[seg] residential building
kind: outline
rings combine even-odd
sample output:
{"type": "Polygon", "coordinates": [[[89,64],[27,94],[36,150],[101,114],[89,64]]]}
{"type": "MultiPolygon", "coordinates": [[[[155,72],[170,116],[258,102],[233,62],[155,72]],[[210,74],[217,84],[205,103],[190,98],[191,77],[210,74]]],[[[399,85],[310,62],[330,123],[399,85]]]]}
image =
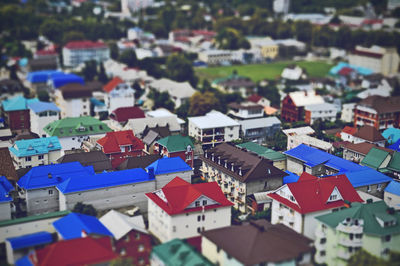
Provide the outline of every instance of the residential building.
{"type": "Polygon", "coordinates": [[[61,152],[62,148],[58,139],[56,136],[52,137],[43,138],[22,140],[16,141],[9,149],[15,165],[16,169],[24,168],[28,168],[40,165],[44,165],[56,163],[57,159],[61,156],[61,152]]]}
{"type": "Polygon", "coordinates": [[[361,101],[355,106],[354,113],[354,126],[357,127],[365,125],[369,125],[374,127],[380,131],[382,131],[390,127],[398,128],[400,121],[400,104],[399,106],[400,97],[391,97],[371,96],[361,101]]]}
{"type": "Polygon", "coordinates": [[[217,144],[234,140],[239,138],[239,134],[240,124],[236,121],[225,115],[220,112],[213,110],[204,116],[192,117],[187,118],[189,122],[188,131],[189,136],[193,137],[197,140],[201,142],[205,146],[210,146],[214,147],[216,143],[217,144]]]}
{"type": "Polygon", "coordinates": [[[104,92],[106,93],[105,98],[105,102],[106,106],[110,112],[118,108],[123,107],[131,107],[135,105],[135,99],[134,95],[135,91],[129,84],[125,82],[119,77],[115,77],[103,87],[104,92]]]}
{"type": "Polygon", "coordinates": [[[239,93],[245,98],[255,93],[257,85],[248,77],[242,76],[236,74],[232,74],[232,75],[214,80],[211,85],[213,87],[223,92],[228,93],[239,93]]]}
{"type": "Polygon", "coordinates": [[[305,78],[305,76],[303,73],[303,72],[302,68],[296,65],[290,65],[286,67],[285,67],[282,72],[281,74],[281,78],[294,81],[297,80],[299,80],[305,78]]]}
{"type": "Polygon", "coordinates": [[[366,142],[355,144],[346,142],[341,145],[343,149],[343,158],[347,160],[352,161],[356,163],[360,163],[362,161],[372,148],[375,148],[383,150],[390,151],[390,149],[383,148],[371,143],[366,142]]]}
{"type": "MultiPolygon", "coordinates": [[[[57,163],[60,163],[78,162],[83,166],[93,166],[95,173],[100,173],[106,171],[112,171],[112,167],[110,159],[101,151],[95,150],[94,151],[84,152],[82,151],[65,154],[57,160],[57,163]]],[[[133,167],[136,168],[143,168],[141,167],[133,167]]]]}
{"type": "Polygon", "coordinates": [[[273,3],[273,9],[275,13],[280,13],[287,14],[289,12],[290,0],[274,0],[273,3]]]}
{"type": "Polygon", "coordinates": [[[360,164],[364,165],[386,174],[390,174],[392,176],[397,178],[400,177],[400,152],[393,151],[389,149],[382,149],[372,148],[367,154],[360,164]]]}
{"type": "Polygon", "coordinates": [[[202,233],[202,254],[215,265],[275,265],[306,265],[311,263],[312,259],[312,240],[281,224],[273,225],[266,220],[261,219],[240,225],[235,225],[206,231],[202,233]]]}
{"type": "Polygon", "coordinates": [[[356,134],[358,129],[355,127],[345,126],[340,133],[339,133],[342,140],[347,142],[354,143],[354,139],[355,139],[354,135],[356,134]]]}
{"type": "Polygon", "coordinates": [[[398,72],[399,62],[399,55],[394,47],[388,48],[380,47],[375,45],[369,48],[360,46],[356,46],[355,50],[349,54],[349,63],[356,66],[363,67],[370,69],[376,73],[380,73],[386,76],[394,75],[398,72]]]}
{"type": "Polygon", "coordinates": [[[179,122],[179,118],[172,116],[168,116],[170,117],[149,117],[132,119],[128,120],[127,124],[125,125],[123,129],[126,130],[133,130],[135,136],[140,137],[138,138],[143,138],[145,133],[146,129],[150,128],[161,127],[165,127],[167,126],[172,135],[180,133],[182,129],[181,125],[179,122]]]}
{"type": "Polygon", "coordinates": [[[194,145],[190,138],[191,137],[179,135],[173,135],[157,140],[154,145],[154,153],[158,153],[162,156],[173,157],[179,157],[186,162],[189,166],[193,168],[194,156],[194,145]]]}
{"type": "Polygon", "coordinates": [[[142,141],[134,135],[132,130],[124,130],[126,131],[107,132],[105,137],[102,138],[97,141],[96,147],[99,147],[100,149],[110,160],[113,168],[115,168],[124,161],[127,157],[135,157],[145,155],[144,150],[144,145],[142,141]]]}
{"type": "Polygon", "coordinates": [[[364,125],[359,128],[353,135],[353,143],[359,143],[366,142],[370,143],[375,144],[378,146],[383,147],[385,146],[386,140],[381,134],[378,129],[372,126],[364,125]]]}
{"type": "Polygon", "coordinates": [[[265,107],[270,106],[270,100],[266,99],[266,98],[261,96],[257,94],[254,94],[250,95],[247,99],[247,101],[252,102],[256,104],[257,104],[261,105],[265,107]]]}
{"type": "Polygon", "coordinates": [[[57,70],[48,70],[48,68],[44,69],[46,70],[41,70],[29,72],[26,78],[27,82],[27,85],[35,91],[37,92],[42,90],[49,91],[49,90],[51,86],[48,84],[51,79],[51,75],[52,76],[56,74],[62,74],[62,72],[57,70]]]}
{"type": "Polygon", "coordinates": [[[241,137],[245,140],[252,141],[256,142],[260,144],[265,142],[267,138],[273,137],[281,128],[281,122],[275,115],[270,117],[259,118],[253,119],[249,119],[238,121],[241,126],[241,137]]]}
{"type": "Polygon", "coordinates": [[[92,96],[92,90],[88,87],[79,83],[69,83],[65,85],[58,88],[55,92],[55,102],[61,110],[61,118],[74,117],[86,116],[90,115],[90,100],[92,96]]]}
{"type": "Polygon", "coordinates": [[[317,223],[314,217],[330,212],[335,209],[339,209],[347,204],[346,201],[351,202],[360,202],[364,201],[359,196],[345,175],[340,175],[332,177],[319,178],[304,172],[297,182],[286,184],[267,195],[272,198],[271,219],[272,224],[281,223],[311,239],[315,239],[315,227],[317,223]]]}
{"type": "Polygon", "coordinates": [[[252,153],[265,158],[273,162],[273,166],[283,171],[287,170],[286,169],[286,157],[285,155],[281,153],[268,148],[256,143],[252,142],[248,142],[236,145],[238,147],[252,153]]]}
{"type": "Polygon", "coordinates": [[[325,263],[328,265],[348,265],[349,260],[358,250],[362,249],[374,256],[387,260],[389,257],[389,251],[400,252],[400,215],[392,210],[388,210],[388,206],[382,201],[373,202],[368,199],[366,204],[362,204],[357,202],[348,207],[332,213],[315,217],[317,221],[315,245],[316,249],[315,260],[318,263],[325,263]]]}
{"type": "Polygon", "coordinates": [[[149,165],[162,158],[163,157],[158,154],[149,154],[151,155],[146,155],[138,157],[132,157],[128,158],[122,163],[117,167],[117,170],[122,170],[138,168],[145,168],[149,166],[149,165]]]}
{"type": "Polygon", "coordinates": [[[330,143],[308,135],[288,135],[287,146],[288,150],[296,147],[301,144],[302,144],[327,152],[331,153],[333,150],[333,145],[330,143]]]}
{"type": "Polygon", "coordinates": [[[46,136],[57,136],[59,140],[62,147],[63,151],[74,149],[80,149],[83,141],[88,139],[91,137],[95,137],[99,138],[104,137],[106,133],[112,130],[105,124],[99,120],[95,118],[87,116],[83,116],[81,117],[74,117],[61,119],[53,122],[47,125],[44,129],[46,136]]]}
{"type": "Polygon", "coordinates": [[[11,195],[10,196],[10,192],[14,190],[14,188],[10,182],[9,182],[5,176],[0,176],[0,221],[6,220],[10,220],[12,217],[12,203],[13,199],[11,195]]]}
{"type": "Polygon", "coordinates": [[[22,96],[18,96],[12,98],[3,100],[1,103],[6,124],[8,125],[12,132],[24,132],[29,131],[31,126],[30,123],[30,112],[28,106],[28,104],[33,102],[40,101],[36,98],[32,99],[27,99],[22,96]]]}
{"type": "Polygon", "coordinates": [[[168,124],[167,126],[163,127],[156,126],[155,128],[146,128],[146,129],[143,133],[143,142],[145,146],[145,150],[148,154],[152,154],[155,153],[155,145],[158,140],[171,136],[171,133],[169,129],[169,128],[168,124]]]}
{"type": "Polygon", "coordinates": [[[48,81],[47,81],[52,92],[57,89],[68,84],[73,84],[77,83],[82,85],[86,84],[83,78],[77,75],[72,73],[56,72],[51,74],[48,77],[48,81]]]}
{"type": "Polygon", "coordinates": [[[3,147],[1,148],[0,149],[0,162],[1,160],[0,169],[0,176],[4,176],[9,180],[16,181],[18,180],[18,176],[12,159],[8,147],[3,147]]]}
{"type": "Polygon", "coordinates": [[[42,137],[46,136],[43,128],[50,123],[59,119],[60,115],[60,110],[55,104],[50,102],[35,101],[28,103],[28,107],[30,110],[30,131],[37,134],[42,137]]]}
{"type": "Polygon", "coordinates": [[[110,210],[98,220],[113,234],[115,240],[114,245],[116,253],[125,258],[131,258],[133,265],[149,265],[149,259],[152,248],[152,239],[145,227],[143,216],[141,215],[130,217],[114,210],[110,210]]]}
{"type": "Polygon", "coordinates": [[[147,86],[146,91],[149,92],[149,89],[153,89],[161,93],[166,91],[170,95],[170,99],[174,102],[175,106],[175,108],[178,108],[183,104],[189,101],[190,98],[195,92],[194,88],[188,83],[190,82],[178,82],[170,80],[170,79],[163,78],[161,79],[150,82],[147,86]]]}
{"type": "Polygon", "coordinates": [[[318,104],[308,105],[304,107],[305,113],[305,122],[308,124],[312,125],[315,121],[319,119],[323,121],[333,122],[336,121],[337,109],[337,107],[333,104],[328,103],[324,103],[322,104],[318,104]]]}
{"type": "Polygon", "coordinates": [[[207,49],[209,50],[202,51],[198,53],[198,59],[208,64],[209,65],[218,65],[230,63],[233,61],[233,51],[226,50],[222,50],[212,49],[214,50],[207,49]]]}
{"type": "Polygon", "coordinates": [[[109,116],[110,118],[111,119],[123,125],[128,122],[129,119],[134,119],[145,118],[145,114],[143,110],[140,108],[135,106],[131,106],[129,107],[121,107],[114,109],[110,109],[112,110],[109,116]]]}
{"type": "Polygon", "coordinates": [[[195,265],[209,266],[213,265],[203,256],[199,253],[189,244],[181,239],[176,238],[164,243],[153,247],[150,257],[150,266],[169,266],[178,265],[197,266],[195,265]]]}
{"type": "Polygon", "coordinates": [[[352,123],[354,120],[354,110],[356,103],[347,103],[342,105],[341,117],[340,119],[345,122],[348,123],[352,123]]]}
{"type": "Polygon", "coordinates": [[[315,91],[295,91],[297,92],[292,92],[286,95],[286,96],[282,101],[281,118],[287,121],[293,122],[300,121],[304,121],[305,115],[305,107],[309,105],[320,104],[324,104],[324,100],[321,96],[317,95],[315,91]]]}
{"type": "Polygon", "coordinates": [[[396,209],[394,210],[399,210],[400,208],[400,182],[397,180],[392,180],[386,188],[385,187],[384,194],[384,200],[386,204],[390,207],[396,209]]]}
{"type": "Polygon", "coordinates": [[[272,60],[276,58],[279,54],[279,47],[277,43],[269,37],[264,37],[260,38],[256,37],[251,37],[253,38],[248,38],[249,43],[250,41],[251,48],[255,49],[259,49],[264,60],[272,60]]]}
{"type": "Polygon", "coordinates": [[[203,156],[200,157],[202,164],[201,170],[203,178],[210,182],[217,181],[226,197],[233,202],[235,208],[242,212],[247,212],[246,201],[246,196],[250,195],[257,192],[274,190],[283,185],[283,177],[287,174],[274,166],[270,160],[269,160],[228,144],[224,143],[210,149],[206,150],[203,156]]]}
{"type": "Polygon", "coordinates": [[[229,104],[228,103],[229,110],[230,109],[228,113],[236,119],[238,120],[242,120],[258,118],[263,117],[264,113],[264,107],[261,105],[250,102],[238,103],[234,102],[229,104]]]}
{"type": "Polygon", "coordinates": [[[71,41],[66,44],[62,49],[63,59],[63,64],[68,67],[75,67],[86,61],[94,60],[98,62],[102,62],[108,60],[110,57],[110,52],[109,48],[106,44],[102,42],[82,41],[71,41]]]}
{"type": "Polygon", "coordinates": [[[177,177],[160,189],[145,195],[148,197],[148,209],[149,231],[163,243],[171,240],[175,238],[187,238],[199,236],[201,231],[218,228],[230,225],[231,219],[231,207],[233,204],[227,200],[216,182],[191,184],[178,177],[177,177]]]}
{"type": "Polygon", "coordinates": [[[2,101],[8,98],[12,98],[16,96],[23,96],[24,89],[22,83],[18,81],[11,79],[5,78],[1,78],[0,81],[0,101],[2,101]]]}

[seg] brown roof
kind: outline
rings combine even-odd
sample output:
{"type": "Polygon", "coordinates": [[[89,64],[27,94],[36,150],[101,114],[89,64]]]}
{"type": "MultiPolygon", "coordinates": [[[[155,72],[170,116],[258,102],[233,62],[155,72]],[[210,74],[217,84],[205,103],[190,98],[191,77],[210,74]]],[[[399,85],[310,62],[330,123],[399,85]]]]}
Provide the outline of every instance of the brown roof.
{"type": "Polygon", "coordinates": [[[104,84],[102,82],[98,81],[89,81],[91,82],[86,82],[86,87],[92,91],[101,91],[102,93],[103,89],[104,84]]]}
{"type": "Polygon", "coordinates": [[[259,157],[253,154],[239,148],[225,143],[223,143],[205,152],[201,159],[216,168],[228,173],[241,182],[249,182],[254,180],[279,177],[277,178],[282,178],[288,174],[273,166],[271,161],[263,157],[259,157]],[[225,159],[227,162],[227,167],[225,167],[225,159]],[[232,171],[232,163],[234,167],[234,171],[232,171]],[[239,169],[241,169],[241,176],[239,173],[239,169]],[[214,160],[212,160],[213,156],[214,154],[214,160]]]}
{"type": "Polygon", "coordinates": [[[105,154],[101,151],[92,151],[90,152],[83,152],[67,154],[63,156],[57,160],[58,163],[62,163],[75,162],[75,161],[79,162],[84,166],[93,166],[95,172],[100,172],[112,170],[112,167],[111,162],[105,154]]]}
{"type": "Polygon", "coordinates": [[[362,127],[358,129],[358,131],[352,136],[356,137],[372,142],[380,141],[385,140],[385,139],[378,130],[374,127],[365,125],[365,126],[362,127]]]}
{"type": "Polygon", "coordinates": [[[312,251],[312,240],[281,224],[273,225],[265,220],[259,220],[255,221],[251,221],[242,225],[237,225],[206,231],[201,234],[212,242],[218,247],[224,250],[229,255],[233,257],[245,265],[254,265],[262,263],[277,263],[294,259],[312,251]]]}
{"type": "Polygon", "coordinates": [[[239,109],[252,110],[257,109],[262,110],[264,107],[262,105],[256,104],[250,103],[252,104],[238,104],[240,103],[232,102],[234,103],[229,103],[228,106],[229,107],[232,109],[239,109]]]}
{"type": "Polygon", "coordinates": [[[348,142],[342,144],[343,147],[349,150],[351,150],[361,154],[365,155],[373,148],[381,149],[390,153],[393,153],[393,150],[382,147],[380,147],[374,144],[366,142],[356,144],[348,142]]]}
{"type": "Polygon", "coordinates": [[[374,95],[375,96],[370,96],[363,100],[357,105],[360,106],[365,106],[371,108],[375,110],[379,113],[385,113],[400,112],[400,96],[392,97],[385,97],[374,95]]]}
{"type": "Polygon", "coordinates": [[[83,85],[79,83],[69,83],[59,88],[61,91],[64,98],[65,99],[82,98],[87,97],[91,97],[92,95],[92,89],[87,86],[83,85]]]}
{"type": "Polygon", "coordinates": [[[157,154],[154,154],[150,155],[135,157],[130,157],[127,159],[117,167],[117,170],[122,170],[138,168],[144,168],[148,166],[162,157],[161,155],[157,154]]]}
{"type": "Polygon", "coordinates": [[[14,166],[9,150],[7,147],[3,147],[5,148],[0,148],[0,162],[1,160],[0,167],[0,176],[4,176],[8,179],[17,181],[18,179],[17,173],[14,166]]]}

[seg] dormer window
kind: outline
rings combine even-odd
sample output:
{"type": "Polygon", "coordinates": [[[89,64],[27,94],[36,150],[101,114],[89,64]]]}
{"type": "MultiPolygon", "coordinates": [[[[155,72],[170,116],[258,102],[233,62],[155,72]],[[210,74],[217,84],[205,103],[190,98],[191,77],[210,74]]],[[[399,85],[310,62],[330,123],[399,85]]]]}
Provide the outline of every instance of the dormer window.
{"type": "Polygon", "coordinates": [[[329,201],[335,201],[337,199],[337,195],[332,195],[329,197],[329,201]]]}
{"type": "Polygon", "coordinates": [[[206,206],[207,204],[207,200],[203,200],[202,202],[203,206],[206,206]]]}
{"type": "Polygon", "coordinates": [[[295,200],[295,199],[291,194],[290,196],[290,200],[294,202],[295,200]]]}
{"type": "Polygon", "coordinates": [[[196,207],[200,207],[200,201],[195,201],[195,205],[196,207]]]}

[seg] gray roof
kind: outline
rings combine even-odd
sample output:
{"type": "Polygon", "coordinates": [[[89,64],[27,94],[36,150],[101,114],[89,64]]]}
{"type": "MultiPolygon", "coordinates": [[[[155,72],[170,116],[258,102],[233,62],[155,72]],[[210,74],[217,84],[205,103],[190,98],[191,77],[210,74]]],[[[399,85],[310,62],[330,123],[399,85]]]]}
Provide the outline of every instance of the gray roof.
{"type": "Polygon", "coordinates": [[[281,124],[281,121],[276,117],[265,117],[267,118],[262,118],[243,120],[238,122],[241,124],[243,132],[244,131],[250,129],[258,128],[262,128],[271,127],[274,125],[281,124]]]}
{"type": "Polygon", "coordinates": [[[181,127],[177,119],[179,119],[178,118],[174,116],[169,116],[171,117],[150,117],[133,119],[129,119],[127,123],[124,128],[124,130],[133,130],[134,134],[137,136],[141,136],[146,127],[153,128],[157,126],[163,127],[167,125],[168,123],[170,132],[179,132],[181,129],[181,127]]]}

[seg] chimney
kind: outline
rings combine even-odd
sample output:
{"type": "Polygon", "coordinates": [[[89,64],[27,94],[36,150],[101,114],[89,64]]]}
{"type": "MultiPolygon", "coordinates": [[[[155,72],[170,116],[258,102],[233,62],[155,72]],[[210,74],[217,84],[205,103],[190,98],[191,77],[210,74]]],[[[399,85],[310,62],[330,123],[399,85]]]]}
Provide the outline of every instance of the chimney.
{"type": "Polygon", "coordinates": [[[155,177],[154,171],[154,167],[149,167],[148,169],[149,179],[154,179],[155,177]]]}

